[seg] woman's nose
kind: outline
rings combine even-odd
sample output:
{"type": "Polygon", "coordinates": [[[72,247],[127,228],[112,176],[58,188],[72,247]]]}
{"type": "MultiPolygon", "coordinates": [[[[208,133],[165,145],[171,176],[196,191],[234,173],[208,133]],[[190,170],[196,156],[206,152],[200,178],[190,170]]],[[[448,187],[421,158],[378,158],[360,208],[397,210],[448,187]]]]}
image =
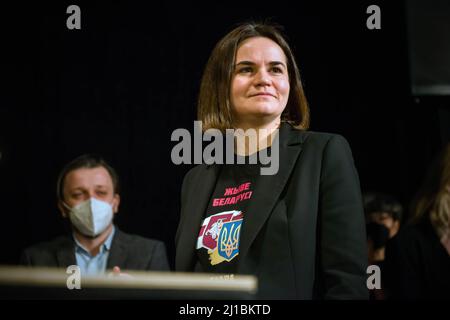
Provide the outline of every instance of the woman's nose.
{"type": "Polygon", "coordinates": [[[265,86],[270,85],[271,80],[267,72],[265,71],[259,71],[256,75],[256,77],[255,82],[257,86],[265,86]]]}

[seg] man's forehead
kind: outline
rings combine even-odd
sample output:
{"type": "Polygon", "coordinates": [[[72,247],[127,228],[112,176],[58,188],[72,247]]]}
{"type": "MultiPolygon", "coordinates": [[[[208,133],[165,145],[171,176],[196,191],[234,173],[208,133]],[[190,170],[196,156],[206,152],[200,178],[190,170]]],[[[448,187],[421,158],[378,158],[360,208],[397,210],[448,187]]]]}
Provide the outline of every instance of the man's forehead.
{"type": "Polygon", "coordinates": [[[65,185],[81,184],[100,185],[107,186],[113,184],[112,179],[108,171],[103,167],[97,167],[95,168],[81,168],[70,171],[66,176],[65,181],[65,185]]]}

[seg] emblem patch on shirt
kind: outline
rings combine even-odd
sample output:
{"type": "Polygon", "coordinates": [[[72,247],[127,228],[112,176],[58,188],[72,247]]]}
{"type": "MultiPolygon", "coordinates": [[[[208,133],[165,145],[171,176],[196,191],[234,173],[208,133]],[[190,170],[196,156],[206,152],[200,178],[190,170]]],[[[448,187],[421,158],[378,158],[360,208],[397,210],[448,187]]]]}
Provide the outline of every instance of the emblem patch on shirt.
{"type": "Polygon", "coordinates": [[[200,230],[196,248],[199,249],[203,248],[207,249],[210,256],[211,265],[215,265],[225,261],[232,261],[239,253],[239,241],[243,218],[242,212],[234,210],[235,211],[227,211],[213,215],[205,219],[200,230]]]}

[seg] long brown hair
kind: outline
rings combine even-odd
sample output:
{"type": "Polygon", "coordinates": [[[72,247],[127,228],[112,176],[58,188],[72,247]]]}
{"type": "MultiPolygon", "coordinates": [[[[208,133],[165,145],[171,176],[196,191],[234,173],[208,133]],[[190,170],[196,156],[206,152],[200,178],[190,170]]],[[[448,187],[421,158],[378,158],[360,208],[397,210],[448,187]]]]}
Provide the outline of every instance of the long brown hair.
{"type": "Polygon", "coordinates": [[[273,24],[261,23],[245,23],[240,25],[227,34],[217,43],[210,56],[204,71],[201,83],[197,109],[198,113],[198,119],[203,122],[203,131],[212,128],[218,129],[223,132],[225,129],[233,127],[233,118],[230,100],[230,86],[234,69],[236,54],[240,44],[245,40],[254,37],[265,37],[270,39],[279,45],[283,51],[287,59],[287,66],[290,85],[290,92],[287,105],[281,116],[281,120],[289,122],[300,129],[308,129],[309,125],[309,109],[300,78],[300,73],[291,49],[281,31],[281,27],[273,24]]]}
{"type": "Polygon", "coordinates": [[[442,237],[445,233],[450,231],[450,143],[448,143],[443,149],[430,167],[424,182],[415,199],[412,206],[412,215],[411,223],[417,223],[421,221],[428,216],[439,237],[442,237]]]}

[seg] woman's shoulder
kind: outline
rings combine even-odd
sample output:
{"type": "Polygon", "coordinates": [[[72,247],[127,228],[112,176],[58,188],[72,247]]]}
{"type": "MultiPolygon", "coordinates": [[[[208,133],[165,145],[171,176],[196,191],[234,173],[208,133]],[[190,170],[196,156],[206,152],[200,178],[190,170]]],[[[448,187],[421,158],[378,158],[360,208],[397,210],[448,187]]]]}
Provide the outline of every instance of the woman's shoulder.
{"type": "Polygon", "coordinates": [[[323,142],[328,142],[332,140],[342,140],[346,141],[346,138],[341,135],[341,134],[325,132],[311,131],[304,131],[304,134],[313,140],[323,142]]]}
{"type": "MultiPolygon", "coordinates": [[[[347,139],[343,136],[339,134],[334,133],[311,131],[299,130],[291,132],[291,135],[297,135],[297,137],[294,141],[297,140],[302,145],[304,149],[315,153],[335,155],[338,154],[344,154],[351,153],[351,148],[349,143],[347,139]]],[[[291,138],[290,141],[293,141],[291,138]]]]}
{"type": "Polygon", "coordinates": [[[280,129],[285,132],[284,136],[289,137],[295,137],[301,142],[311,144],[326,144],[330,142],[343,142],[348,144],[347,140],[341,134],[325,132],[314,131],[298,129],[293,126],[289,124],[286,124],[280,129]]]}
{"type": "Polygon", "coordinates": [[[203,163],[201,164],[195,165],[195,166],[188,170],[184,177],[185,180],[189,180],[191,177],[196,176],[203,173],[204,171],[208,169],[208,165],[207,165],[203,163]]]}

